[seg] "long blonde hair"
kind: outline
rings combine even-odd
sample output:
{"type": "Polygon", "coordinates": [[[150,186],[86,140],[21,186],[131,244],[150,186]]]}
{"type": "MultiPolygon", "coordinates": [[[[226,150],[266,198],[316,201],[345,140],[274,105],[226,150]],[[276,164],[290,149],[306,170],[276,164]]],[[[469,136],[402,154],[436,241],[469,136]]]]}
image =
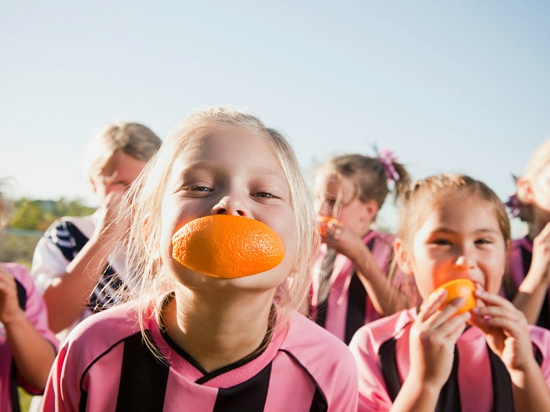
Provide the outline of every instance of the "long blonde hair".
{"type": "Polygon", "coordinates": [[[278,325],[288,323],[291,311],[300,307],[308,292],[310,284],[309,268],[312,264],[319,239],[315,224],[314,211],[309,191],[292,148],[283,136],[275,130],[267,127],[253,115],[226,107],[219,107],[200,110],[188,116],[172,129],[156,156],[148,163],[140,176],[131,186],[125,199],[127,214],[132,222],[127,240],[127,263],[130,289],[136,291],[132,297],[141,298],[140,321],[143,332],[144,326],[144,315],[151,302],[161,305],[159,299],[175,287],[175,279],[168,275],[162,261],[158,258],[161,230],[161,208],[162,200],[173,165],[179,154],[185,151],[197,138],[211,132],[217,125],[230,125],[251,129],[267,140],[281,165],[289,184],[291,195],[291,205],[295,215],[296,257],[289,277],[278,289],[275,296],[275,302],[278,307],[278,325]]]}

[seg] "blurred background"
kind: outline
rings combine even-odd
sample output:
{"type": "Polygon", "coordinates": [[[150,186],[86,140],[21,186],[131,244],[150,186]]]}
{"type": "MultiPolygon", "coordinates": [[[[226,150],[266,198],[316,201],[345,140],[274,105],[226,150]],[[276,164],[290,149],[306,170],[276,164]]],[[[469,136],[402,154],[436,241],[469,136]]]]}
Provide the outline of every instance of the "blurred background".
{"type": "MultiPolygon", "coordinates": [[[[91,2],[0,0],[0,177],[12,177],[13,197],[30,209],[19,221],[30,222],[32,213],[41,213],[42,222],[18,229],[42,231],[57,214],[89,213],[98,204],[82,170],[83,154],[91,137],[115,120],[134,121],[146,124],[163,138],[182,117],[199,107],[228,104],[249,110],[270,126],[277,128],[292,142],[305,174],[331,154],[357,152],[375,155],[374,148],[392,150],[415,178],[447,171],[466,173],[489,184],[504,201],[514,190],[511,174],[520,175],[535,148],[550,136],[550,3],[546,1],[395,1],[247,1],[95,1],[91,2]]],[[[395,209],[388,200],[379,218],[380,227],[394,229],[395,209]]],[[[516,235],[524,229],[520,223],[513,221],[516,235]]]]}

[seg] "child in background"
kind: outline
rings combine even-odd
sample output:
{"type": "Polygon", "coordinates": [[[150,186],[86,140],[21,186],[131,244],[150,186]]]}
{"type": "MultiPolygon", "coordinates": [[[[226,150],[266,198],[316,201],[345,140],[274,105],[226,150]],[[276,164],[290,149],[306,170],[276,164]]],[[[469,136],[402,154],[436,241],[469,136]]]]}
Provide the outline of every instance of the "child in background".
{"type": "Polygon", "coordinates": [[[80,321],[94,312],[117,304],[113,291],[125,283],[124,257],[111,252],[127,228],[127,223],[115,220],[118,213],[120,200],[127,188],[142,170],[147,162],[157,151],[162,141],[146,126],[136,123],[119,123],[110,125],[101,133],[94,137],[88,150],[87,173],[93,188],[102,204],[92,216],[80,217],[64,217],[53,223],[39,242],[35,251],[31,273],[39,290],[43,293],[48,310],[50,327],[57,333],[60,340],[64,340],[69,331],[80,321]]]}
{"type": "Polygon", "coordinates": [[[350,345],[359,367],[359,411],[515,411],[550,411],[550,358],[550,331],[528,325],[523,313],[498,294],[506,268],[510,241],[510,225],[505,208],[494,192],[483,183],[463,175],[446,174],[427,178],[416,183],[405,196],[400,212],[399,226],[395,244],[396,257],[403,271],[415,277],[418,290],[424,301],[421,307],[403,311],[365,326],[358,331],[350,345]],[[456,298],[441,309],[448,292],[444,289],[435,294],[435,289],[447,282],[460,278],[470,279],[477,286],[474,295],[478,305],[470,312],[456,313],[466,303],[463,297],[456,298]]]}
{"type": "MultiPolygon", "coordinates": [[[[357,374],[354,360],[345,344],[297,312],[309,289],[308,269],[318,244],[313,207],[297,161],[288,143],[277,131],[266,127],[253,116],[227,108],[203,110],[191,115],[173,129],[158,154],[135,183],[126,198],[133,210],[127,257],[133,268],[133,280],[140,284],[130,288],[140,293],[131,301],[88,318],[74,330],[61,350],[49,382],[44,401],[44,411],[63,410],[113,411],[118,410],[178,411],[185,410],[216,411],[357,411],[357,374]],[[254,244],[227,245],[221,242],[225,232],[209,234],[207,243],[217,246],[204,257],[204,249],[182,248],[200,263],[213,268],[212,272],[184,266],[174,256],[173,236],[193,223],[221,217],[269,226],[280,238],[286,252],[280,264],[271,269],[244,277],[228,278],[226,273],[234,264],[233,258],[254,244]],[[221,259],[215,266],[213,254],[221,259]]],[[[228,238],[248,239],[249,234],[236,227],[228,238]]]]}
{"type": "Polygon", "coordinates": [[[316,209],[323,239],[323,243],[314,268],[314,280],[311,297],[310,317],[346,343],[361,326],[414,304],[415,288],[399,271],[390,277],[390,263],[393,253],[393,235],[373,230],[371,227],[390,190],[389,185],[393,180],[393,189],[396,199],[409,182],[409,176],[404,166],[396,162],[391,153],[386,151],[374,158],[358,154],[343,155],[332,158],[317,170],[314,186],[316,209]],[[407,295],[413,296],[413,302],[408,301],[407,295]]]}
{"type": "MultiPolygon", "coordinates": [[[[8,412],[20,410],[17,386],[20,385],[32,394],[40,394],[44,389],[49,372],[55,358],[58,342],[53,332],[48,328],[46,308],[41,296],[36,290],[28,271],[23,265],[15,263],[0,263],[0,410],[8,412]]],[[[4,227],[9,207],[9,201],[0,192],[0,229],[4,227]]],[[[0,181],[0,186],[5,183],[0,181]]]]}
{"type": "Polygon", "coordinates": [[[513,241],[512,248],[512,257],[509,270],[513,289],[512,293],[508,293],[515,306],[524,312],[529,323],[550,329],[550,307],[549,303],[550,265],[550,139],[538,147],[528,164],[524,174],[516,179],[517,189],[517,194],[507,203],[513,215],[520,218],[528,224],[529,231],[525,237],[513,241]]]}

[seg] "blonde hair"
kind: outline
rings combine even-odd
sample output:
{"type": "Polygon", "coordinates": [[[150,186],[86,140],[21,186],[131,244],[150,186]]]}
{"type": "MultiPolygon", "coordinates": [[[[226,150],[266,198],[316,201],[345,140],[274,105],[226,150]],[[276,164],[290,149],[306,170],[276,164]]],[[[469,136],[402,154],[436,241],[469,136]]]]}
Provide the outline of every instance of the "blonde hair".
{"type": "Polygon", "coordinates": [[[86,172],[89,177],[100,176],[104,176],[109,168],[112,160],[116,153],[121,152],[134,158],[145,162],[149,161],[158,150],[162,142],[160,138],[150,129],[142,124],[136,123],[126,123],[120,122],[109,125],[92,139],[88,148],[85,162],[86,172]]]}
{"type": "MultiPolygon", "coordinates": [[[[337,179],[344,177],[350,178],[354,184],[354,196],[364,203],[373,200],[377,203],[379,209],[382,208],[387,196],[391,191],[388,183],[393,177],[388,175],[384,163],[380,158],[357,154],[345,154],[343,155],[335,156],[331,158],[317,169],[317,173],[324,173],[328,176],[337,179]]],[[[408,187],[410,183],[410,177],[405,167],[401,164],[392,159],[391,163],[399,178],[394,183],[393,189],[394,195],[394,200],[397,201],[408,187]]]]}
{"type": "Polygon", "coordinates": [[[281,165],[289,184],[291,196],[291,206],[294,212],[297,250],[292,270],[287,279],[276,291],[275,302],[279,308],[277,326],[286,324],[290,318],[291,311],[300,307],[309,290],[310,284],[309,268],[312,264],[319,239],[315,224],[314,211],[309,191],[292,148],[279,132],[266,126],[252,115],[226,107],[204,109],[191,114],[173,128],[160,149],[156,158],[149,162],[140,177],[135,181],[125,199],[132,222],[128,238],[127,259],[128,265],[131,269],[130,280],[131,289],[137,290],[136,297],[141,298],[140,321],[143,332],[146,307],[152,302],[161,303],[158,299],[174,289],[175,281],[172,276],[168,276],[162,262],[154,254],[159,250],[161,230],[161,208],[162,200],[173,165],[179,154],[185,151],[197,138],[212,132],[219,125],[230,125],[250,129],[256,132],[268,142],[281,165]]]}
{"type": "MultiPolygon", "coordinates": [[[[536,149],[528,163],[526,168],[522,176],[515,179],[516,183],[519,180],[524,180],[533,184],[536,179],[540,176],[544,169],[550,165],[550,139],[543,143],[536,149]]],[[[518,217],[523,221],[530,223],[534,223],[533,209],[533,205],[527,203],[522,190],[518,190],[516,197],[520,201],[518,217]]]]}

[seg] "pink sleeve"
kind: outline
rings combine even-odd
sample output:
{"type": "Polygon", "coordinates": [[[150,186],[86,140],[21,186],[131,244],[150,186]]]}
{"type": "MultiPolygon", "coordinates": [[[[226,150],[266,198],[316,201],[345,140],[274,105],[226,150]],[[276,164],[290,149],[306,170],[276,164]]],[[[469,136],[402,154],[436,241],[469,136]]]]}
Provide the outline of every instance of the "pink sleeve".
{"type": "Polygon", "coordinates": [[[372,343],[368,326],[364,326],[357,331],[349,345],[351,351],[357,364],[358,374],[359,412],[374,411],[389,411],[392,405],[391,399],[388,394],[378,359],[378,355],[376,350],[372,343]]]}
{"type": "Polygon", "coordinates": [[[70,361],[70,351],[66,343],[61,349],[54,363],[45,389],[43,401],[43,412],[70,412],[79,410],[79,401],[81,394],[78,385],[80,381],[75,368],[70,366],[76,363],[70,361]]]}

